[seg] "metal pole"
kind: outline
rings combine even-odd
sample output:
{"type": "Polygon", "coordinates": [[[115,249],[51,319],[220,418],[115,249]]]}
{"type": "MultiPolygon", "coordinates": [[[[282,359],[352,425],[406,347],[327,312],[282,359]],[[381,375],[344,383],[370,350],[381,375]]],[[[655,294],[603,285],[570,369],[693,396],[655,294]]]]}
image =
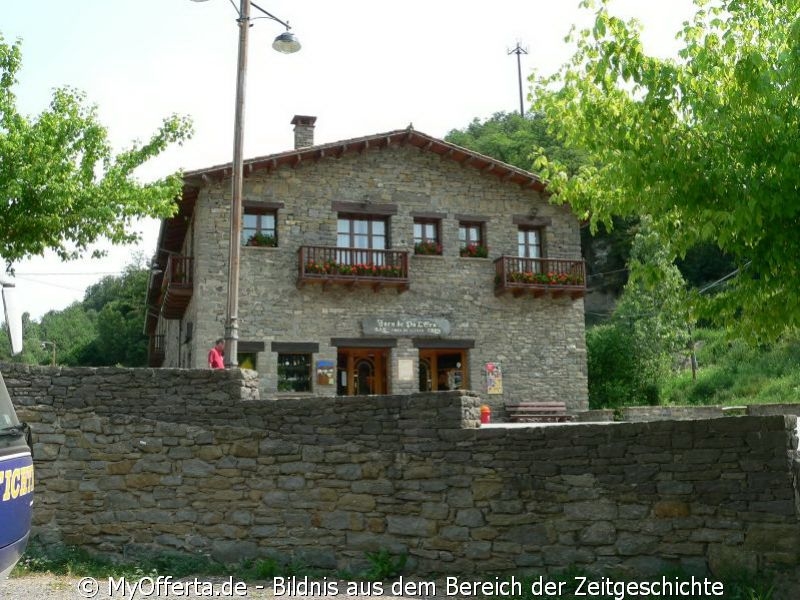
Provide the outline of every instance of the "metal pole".
{"type": "Polygon", "coordinates": [[[509,51],[508,54],[512,54],[513,53],[517,55],[518,69],[519,96],[520,108],[520,115],[524,117],[525,111],[524,112],[523,95],[522,81],[521,68],[521,54],[528,54],[527,50],[523,49],[518,42],[516,46],[513,50],[509,51]]]}
{"type": "Polygon", "coordinates": [[[521,64],[520,52],[517,52],[518,71],[519,91],[520,111],[520,115],[524,117],[523,93],[522,87],[521,64]]]}
{"type": "Polygon", "coordinates": [[[247,62],[248,37],[250,22],[250,0],[241,0],[238,23],[239,27],[239,37],[236,98],[234,128],[234,142],[232,172],[232,185],[229,260],[229,272],[225,336],[225,367],[229,368],[238,366],[238,323],[239,281],[242,196],[245,90],[247,62]]]}

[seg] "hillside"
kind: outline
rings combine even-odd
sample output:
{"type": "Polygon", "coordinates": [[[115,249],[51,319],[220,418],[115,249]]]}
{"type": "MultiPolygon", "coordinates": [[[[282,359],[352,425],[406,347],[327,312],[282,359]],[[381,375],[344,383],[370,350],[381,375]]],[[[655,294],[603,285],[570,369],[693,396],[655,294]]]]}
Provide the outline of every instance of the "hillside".
{"type": "Polygon", "coordinates": [[[729,340],[720,330],[699,329],[696,336],[696,347],[698,366],[696,382],[692,380],[692,375],[688,362],[678,373],[666,378],[661,387],[660,404],[693,405],[711,404],[728,406],[762,403],[779,403],[800,402],[800,336],[786,337],[775,344],[753,347],[740,340],[729,340]]]}

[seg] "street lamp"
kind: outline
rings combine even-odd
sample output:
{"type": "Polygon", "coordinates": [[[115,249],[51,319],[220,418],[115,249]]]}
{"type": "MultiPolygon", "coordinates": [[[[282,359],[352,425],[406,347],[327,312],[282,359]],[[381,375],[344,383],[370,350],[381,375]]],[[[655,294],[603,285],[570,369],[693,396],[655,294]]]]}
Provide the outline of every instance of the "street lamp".
{"type": "MultiPolygon", "coordinates": [[[[297,52],[302,46],[291,31],[288,23],[276,17],[250,0],[240,0],[237,22],[239,27],[239,34],[233,156],[232,169],[232,189],[229,256],[229,272],[225,328],[225,368],[238,367],[238,323],[240,247],[242,208],[243,150],[245,92],[248,42],[248,34],[251,18],[251,6],[261,12],[264,16],[254,18],[266,18],[276,21],[287,29],[275,38],[272,46],[276,51],[287,54],[297,52]]],[[[208,0],[192,0],[196,2],[204,2],[208,0]]]]}

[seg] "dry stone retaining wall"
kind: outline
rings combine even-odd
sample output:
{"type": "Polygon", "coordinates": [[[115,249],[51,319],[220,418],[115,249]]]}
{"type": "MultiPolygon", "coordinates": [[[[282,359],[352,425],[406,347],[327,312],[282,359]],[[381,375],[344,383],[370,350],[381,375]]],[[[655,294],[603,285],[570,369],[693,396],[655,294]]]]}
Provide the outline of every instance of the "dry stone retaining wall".
{"type": "Polygon", "coordinates": [[[365,552],[384,549],[408,555],[414,574],[557,570],[574,565],[587,570],[615,569],[632,575],[655,573],[675,565],[699,572],[737,565],[800,566],[800,522],[797,503],[799,469],[797,416],[734,417],[703,420],[477,429],[478,398],[467,393],[267,401],[254,400],[248,373],[103,369],[2,368],[19,413],[34,426],[37,475],[35,533],[46,543],[76,544],[96,551],[126,554],[140,551],[204,553],[229,562],[253,555],[300,560],[316,568],[359,567],[365,552]]]}

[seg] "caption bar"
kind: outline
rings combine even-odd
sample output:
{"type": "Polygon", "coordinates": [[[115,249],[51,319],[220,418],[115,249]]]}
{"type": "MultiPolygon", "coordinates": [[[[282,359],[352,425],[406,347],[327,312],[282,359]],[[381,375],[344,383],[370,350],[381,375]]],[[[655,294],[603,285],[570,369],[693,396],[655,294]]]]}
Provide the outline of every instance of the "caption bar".
{"type": "Polygon", "coordinates": [[[593,579],[577,576],[568,581],[550,581],[543,577],[521,580],[515,577],[473,580],[450,576],[438,581],[430,581],[401,578],[391,582],[359,581],[342,581],[325,578],[317,579],[306,577],[275,577],[270,584],[246,583],[230,579],[212,582],[199,579],[176,579],[170,576],[142,577],[136,580],[123,577],[100,580],[89,577],[81,579],[76,586],[82,598],[116,598],[247,597],[248,591],[269,590],[275,598],[288,597],[328,597],[339,596],[355,598],[381,597],[385,595],[421,598],[470,598],[497,597],[516,598],[530,595],[556,597],[600,597],[618,600],[641,597],[666,597],[696,598],[725,595],[723,583],[703,578],[682,579],[665,577],[652,581],[619,581],[604,577],[593,579]]]}

